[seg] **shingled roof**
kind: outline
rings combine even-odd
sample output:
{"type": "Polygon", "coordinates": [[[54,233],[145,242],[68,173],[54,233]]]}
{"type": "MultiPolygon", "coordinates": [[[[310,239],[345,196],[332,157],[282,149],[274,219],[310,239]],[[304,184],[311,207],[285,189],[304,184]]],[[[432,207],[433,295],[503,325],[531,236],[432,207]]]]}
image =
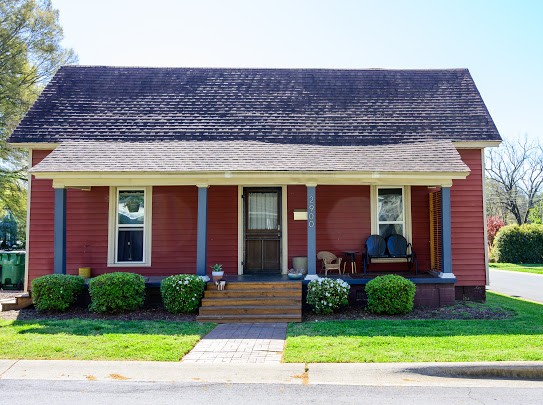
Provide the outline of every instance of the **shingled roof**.
{"type": "Polygon", "coordinates": [[[95,172],[108,173],[131,172],[159,172],[163,173],[192,172],[281,171],[288,172],[313,171],[326,172],[345,171],[403,173],[431,173],[454,172],[467,175],[469,170],[450,141],[433,141],[394,145],[344,146],[290,144],[269,143],[257,141],[164,141],[142,142],[80,141],[67,141],[60,145],[43,160],[31,169],[32,173],[41,172],[95,172]]]}
{"type": "Polygon", "coordinates": [[[283,143],[334,145],[375,145],[434,140],[467,141],[500,141],[500,136],[467,69],[437,70],[366,70],[143,68],[88,66],[65,66],[60,69],[8,140],[13,143],[55,143],[78,140],[139,141],[189,141],[244,140],[283,143]]]}

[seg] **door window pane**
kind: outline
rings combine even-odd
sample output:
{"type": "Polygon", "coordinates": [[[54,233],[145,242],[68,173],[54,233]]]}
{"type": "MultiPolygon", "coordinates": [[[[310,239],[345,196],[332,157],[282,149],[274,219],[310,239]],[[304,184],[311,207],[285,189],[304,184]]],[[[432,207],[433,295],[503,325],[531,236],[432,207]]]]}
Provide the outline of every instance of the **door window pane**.
{"type": "Polygon", "coordinates": [[[278,193],[267,193],[256,192],[248,194],[248,230],[271,230],[278,229],[278,193]]]}

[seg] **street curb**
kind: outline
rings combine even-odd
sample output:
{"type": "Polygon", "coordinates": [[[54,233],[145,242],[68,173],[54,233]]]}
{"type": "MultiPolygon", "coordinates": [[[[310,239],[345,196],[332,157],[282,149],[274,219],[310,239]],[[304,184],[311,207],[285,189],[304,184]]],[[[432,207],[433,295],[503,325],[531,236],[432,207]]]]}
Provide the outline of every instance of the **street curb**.
{"type": "Polygon", "coordinates": [[[480,378],[497,378],[518,379],[543,380],[543,364],[523,365],[498,365],[494,364],[476,365],[466,365],[461,365],[433,366],[428,367],[406,368],[405,371],[432,376],[480,378]]]}

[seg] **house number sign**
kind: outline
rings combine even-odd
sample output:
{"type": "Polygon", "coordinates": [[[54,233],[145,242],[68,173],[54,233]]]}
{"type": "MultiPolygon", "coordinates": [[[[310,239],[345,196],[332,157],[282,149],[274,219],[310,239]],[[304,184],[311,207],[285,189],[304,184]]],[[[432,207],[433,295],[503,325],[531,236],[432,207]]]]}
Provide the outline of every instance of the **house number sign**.
{"type": "Polygon", "coordinates": [[[312,229],[315,225],[315,198],[313,195],[309,196],[308,215],[308,227],[312,229]]]}

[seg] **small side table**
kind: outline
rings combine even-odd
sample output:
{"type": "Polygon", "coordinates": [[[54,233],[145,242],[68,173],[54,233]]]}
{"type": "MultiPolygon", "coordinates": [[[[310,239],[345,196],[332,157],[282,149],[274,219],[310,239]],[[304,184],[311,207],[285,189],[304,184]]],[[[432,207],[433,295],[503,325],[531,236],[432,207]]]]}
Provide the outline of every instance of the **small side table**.
{"type": "Polygon", "coordinates": [[[360,254],[360,252],[358,251],[344,251],[343,254],[345,259],[343,269],[343,273],[345,274],[346,267],[347,261],[349,261],[351,265],[351,273],[353,274],[357,272],[356,267],[356,255],[360,254]]]}

